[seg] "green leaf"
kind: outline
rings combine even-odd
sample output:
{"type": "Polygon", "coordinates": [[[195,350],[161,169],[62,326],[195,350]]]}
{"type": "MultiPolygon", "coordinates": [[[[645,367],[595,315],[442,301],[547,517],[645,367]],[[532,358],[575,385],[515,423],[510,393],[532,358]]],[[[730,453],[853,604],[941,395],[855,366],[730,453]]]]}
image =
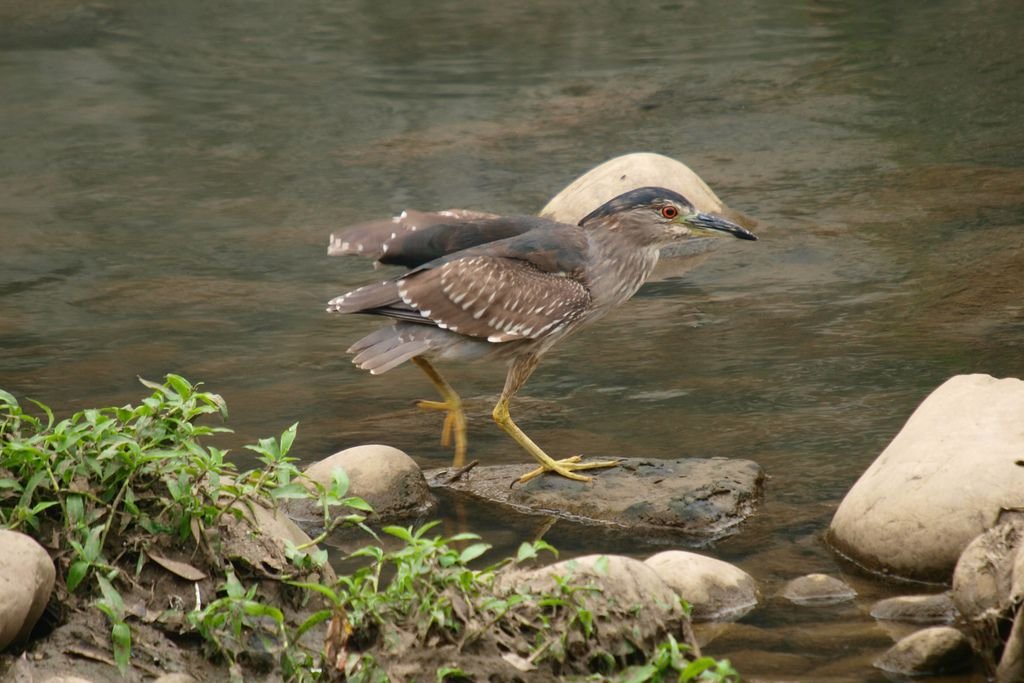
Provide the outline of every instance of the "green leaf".
{"type": "Polygon", "coordinates": [[[340,500],[346,495],[350,486],[350,481],[346,471],[342,468],[335,468],[332,472],[332,485],[330,493],[336,499],[340,500]]]}
{"type": "Polygon", "coordinates": [[[127,624],[122,621],[113,625],[111,632],[111,637],[115,662],[122,675],[127,675],[131,656],[131,648],[132,642],[130,629],[127,624]]]}
{"type": "MultiPolygon", "coordinates": [[[[169,396],[171,392],[168,388],[161,384],[150,381],[138,376],[139,382],[148,388],[160,393],[165,396],[169,396]]],[[[149,400],[147,398],[144,402],[149,400]]]]}
{"type": "Polygon", "coordinates": [[[341,596],[329,587],[319,583],[311,582],[294,582],[288,581],[287,584],[319,593],[323,595],[334,605],[339,605],[341,601],[341,596]]]}
{"type": "Polygon", "coordinates": [[[166,383],[172,387],[181,397],[186,397],[192,394],[195,388],[186,380],[177,374],[170,373],[165,375],[166,383]]]}
{"type": "Polygon", "coordinates": [[[516,558],[516,562],[522,562],[528,559],[533,559],[537,557],[537,551],[533,544],[523,542],[519,547],[516,558]]]}
{"type": "Polygon", "coordinates": [[[440,524],[440,520],[435,520],[425,524],[415,531],[414,538],[417,540],[421,539],[427,532],[440,524]]]}
{"type": "Polygon", "coordinates": [[[278,608],[255,601],[248,600],[243,603],[242,607],[246,614],[257,617],[269,617],[279,624],[284,624],[284,616],[282,611],[278,608]]]}
{"type": "Polygon", "coordinates": [[[324,609],[310,615],[298,628],[295,633],[294,638],[297,641],[310,629],[323,622],[331,618],[333,614],[333,610],[329,609],[324,609]]]}
{"type": "Polygon", "coordinates": [[[75,494],[67,497],[65,505],[66,510],[67,520],[71,525],[76,525],[84,522],[84,502],[82,496],[75,494]]]}
{"type": "Polygon", "coordinates": [[[702,657],[695,660],[683,669],[680,676],[682,680],[691,680],[695,679],[700,675],[718,663],[711,657],[702,657]]]}
{"type": "Polygon", "coordinates": [[[349,555],[350,558],[361,557],[370,557],[379,563],[382,560],[384,553],[383,549],[378,546],[364,546],[364,547],[356,550],[349,555]]]}
{"type": "Polygon", "coordinates": [[[84,559],[94,563],[100,558],[102,550],[101,544],[102,540],[102,536],[104,528],[101,526],[97,526],[90,529],[89,535],[84,546],[84,559]]]}
{"type": "Polygon", "coordinates": [[[293,443],[297,432],[298,422],[296,422],[283,432],[280,439],[280,452],[282,456],[287,454],[293,443]]]}
{"type": "Polygon", "coordinates": [[[75,560],[69,567],[66,579],[66,585],[69,592],[74,592],[85,577],[90,567],[90,563],[84,560],[75,560]]]}
{"type": "Polygon", "coordinates": [[[384,526],[381,531],[407,542],[412,542],[414,539],[411,531],[407,528],[396,526],[384,526]]]}
{"type": "Polygon", "coordinates": [[[490,544],[484,543],[476,543],[465,548],[459,555],[459,562],[462,564],[466,564],[479,557],[492,547],[490,544]]]}
{"type": "Polygon", "coordinates": [[[467,678],[466,673],[461,669],[457,667],[448,666],[444,666],[436,669],[436,682],[441,683],[450,677],[467,678]]]}
{"type": "Polygon", "coordinates": [[[609,558],[605,555],[600,555],[595,561],[593,565],[595,572],[601,575],[607,575],[609,567],[609,558]]]}
{"type": "Polygon", "coordinates": [[[239,599],[245,597],[245,590],[233,571],[229,570],[226,573],[224,588],[226,593],[229,598],[239,599]]]}
{"type": "Polygon", "coordinates": [[[28,400],[38,407],[46,414],[47,418],[47,426],[43,429],[48,430],[53,426],[55,420],[54,415],[51,409],[46,405],[40,402],[33,399],[28,400]]]}
{"type": "MultiPolygon", "coordinates": [[[[631,667],[624,672],[621,679],[622,683],[647,683],[651,681],[662,680],[656,667],[652,665],[648,664],[647,665],[631,667]]],[[[679,680],[687,680],[681,678],[679,680]]]]}
{"type": "Polygon", "coordinates": [[[105,602],[112,607],[115,612],[121,619],[124,612],[124,605],[122,596],[116,589],[107,577],[98,574],[96,578],[105,602]]]}
{"type": "Polygon", "coordinates": [[[362,498],[353,496],[342,499],[342,503],[346,506],[351,508],[365,512],[372,513],[373,509],[371,505],[362,498]]]}
{"type": "Polygon", "coordinates": [[[270,490],[270,495],[275,499],[305,499],[310,497],[310,490],[298,482],[292,482],[283,486],[276,487],[270,490]]]}

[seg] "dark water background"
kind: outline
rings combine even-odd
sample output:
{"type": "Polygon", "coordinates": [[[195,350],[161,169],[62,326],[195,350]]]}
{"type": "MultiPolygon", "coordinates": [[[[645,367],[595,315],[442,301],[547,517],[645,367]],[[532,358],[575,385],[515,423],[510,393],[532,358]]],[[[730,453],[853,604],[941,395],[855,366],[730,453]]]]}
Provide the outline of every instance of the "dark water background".
{"type": "MultiPolygon", "coordinates": [[[[385,442],[407,450],[426,468],[446,464],[450,454],[436,443],[440,420],[410,407],[432,390],[412,366],[375,379],[352,368],[342,350],[375,323],[326,315],[323,303],[368,276],[363,264],[324,255],[331,229],[409,207],[531,212],[589,167],[624,152],[655,151],[680,159],[700,173],[726,203],[759,219],[761,243],[724,245],[708,263],[678,279],[653,284],[606,322],[562,344],[546,360],[512,409],[526,430],[552,452],[670,457],[697,455],[753,458],[770,474],[763,510],[740,533],[705,550],[744,568],[761,582],[767,602],[706,648],[751,675],[802,681],[883,681],[869,663],[892,641],[866,614],[873,600],[901,590],[842,566],[820,540],[837,502],[931,389],[955,373],[1024,377],[1024,4],[1015,1],[843,2],[480,3],[470,2],[12,2],[0,4],[0,388],[49,403],[61,416],[82,408],[138,401],[145,393],[135,379],[177,372],[225,396],[231,409],[232,449],[301,422],[295,452],[306,462],[359,442],[385,442]],[[795,609],[773,596],[785,581],[811,571],[841,574],[862,593],[856,604],[795,609]]],[[[447,373],[471,404],[471,455],[496,463],[524,463],[524,456],[486,418],[503,379],[503,369],[469,366],[447,373]]],[[[441,511],[449,525],[466,524],[505,551],[537,532],[541,520],[448,505],[441,511]]],[[[651,553],[649,543],[558,523],[545,536],[567,555],[589,552],[651,553]]]]}

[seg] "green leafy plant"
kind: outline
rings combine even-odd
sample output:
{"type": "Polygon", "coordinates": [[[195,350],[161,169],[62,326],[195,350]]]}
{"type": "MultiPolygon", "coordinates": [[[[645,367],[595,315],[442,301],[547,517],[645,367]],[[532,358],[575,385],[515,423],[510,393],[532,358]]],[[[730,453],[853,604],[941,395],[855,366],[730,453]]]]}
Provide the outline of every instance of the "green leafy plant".
{"type": "Polygon", "coordinates": [[[700,682],[717,683],[740,683],[740,676],[727,660],[716,660],[710,657],[687,658],[688,645],[678,643],[673,636],[669,635],[666,640],[659,645],[646,664],[629,668],[617,679],[624,683],[641,683],[669,681],[676,681],[680,683],[700,682]]]}
{"type": "MultiPolygon", "coordinates": [[[[220,587],[213,600],[189,610],[177,609],[183,626],[202,638],[210,655],[227,664],[232,680],[244,680],[246,665],[273,666],[285,681],[306,682],[343,679],[354,683],[388,681],[386,658],[403,648],[447,648],[457,654],[495,637],[527,669],[545,661],[566,662],[574,646],[596,634],[600,624],[587,599],[600,589],[555,576],[553,588],[536,595],[525,589],[496,589],[501,573],[558,551],[543,541],[522,544],[514,557],[479,566],[490,546],[473,533],[433,536],[437,521],[418,527],[385,526],[379,535],[364,522],[371,506],[350,494],[347,474],[337,470],[327,487],[304,480],[290,453],[297,437],[297,424],[250,447],[258,466],[241,472],[224,451],[202,441],[229,429],[209,424],[209,420],[228,417],[224,400],[177,375],[168,375],[163,384],[141,381],[152,392],[136,406],[82,410],[59,422],[48,406],[31,400],[38,413],[26,412],[13,395],[0,389],[0,525],[53,539],[62,584],[72,602],[94,605],[108,619],[114,663],[125,676],[131,667],[133,636],[123,591],[135,591],[153,547],[198,547],[220,587]],[[307,496],[317,500],[323,512],[323,534],[304,544],[287,543],[283,554],[289,566],[272,576],[254,570],[246,577],[216,548],[218,533],[226,515],[242,519],[244,509],[307,496]],[[327,553],[317,545],[340,526],[360,526],[373,541],[346,558],[355,568],[330,583],[307,580],[327,565],[327,553]],[[285,606],[287,590],[301,611],[285,606]]],[[[618,674],[627,681],[739,681],[729,663],[690,656],[685,646],[670,638],[636,666],[623,670],[623,661],[600,651],[588,653],[606,669],[603,680],[618,674]]],[[[470,679],[460,666],[448,663],[433,672],[438,682],[470,679]]]]}
{"type": "MultiPolygon", "coordinates": [[[[99,593],[95,604],[111,621],[111,639],[116,663],[124,672],[131,654],[131,637],[118,584],[129,581],[124,561],[127,552],[133,557],[136,576],[145,564],[148,549],[162,538],[195,539],[215,566],[222,561],[206,540],[224,514],[238,514],[237,503],[257,503],[272,506],[282,499],[318,495],[295,481],[300,474],[288,452],[295,439],[297,426],[293,425],[277,439],[262,439],[253,447],[262,466],[242,473],[227,460],[225,450],[203,444],[199,439],[231,430],[202,423],[205,417],[227,417],[227,407],[221,396],[203,391],[180,376],[171,374],[163,384],[139,380],[153,392],[136,406],[84,410],[58,422],[49,407],[32,400],[44,417],[27,414],[11,393],[0,391],[0,525],[13,529],[23,529],[57,539],[64,586],[69,592],[99,593]]],[[[255,596],[238,597],[238,581],[227,566],[225,602],[214,602],[195,623],[204,636],[215,639],[218,624],[230,621],[231,631],[251,626],[237,615],[252,619],[279,616],[280,610],[258,608],[255,596]],[[242,611],[224,617],[235,606],[242,611]]],[[[368,511],[364,500],[337,494],[347,487],[347,479],[319,496],[324,503],[337,502],[368,511]]],[[[326,562],[325,553],[302,554],[296,550],[297,574],[326,562]]],[[[363,519],[356,514],[343,516],[345,523],[363,519]]]]}

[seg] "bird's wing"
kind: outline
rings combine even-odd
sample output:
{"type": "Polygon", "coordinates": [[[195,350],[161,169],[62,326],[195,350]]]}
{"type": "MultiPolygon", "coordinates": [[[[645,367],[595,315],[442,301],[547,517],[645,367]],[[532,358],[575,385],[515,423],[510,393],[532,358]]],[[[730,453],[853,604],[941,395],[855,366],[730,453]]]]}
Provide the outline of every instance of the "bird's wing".
{"type": "Polygon", "coordinates": [[[375,259],[381,263],[414,268],[436,259],[465,249],[518,235],[537,228],[553,225],[551,221],[533,216],[501,217],[486,213],[457,209],[433,213],[406,211],[391,219],[373,221],[352,226],[331,235],[328,251],[329,255],[360,255],[375,259]]]}
{"type": "Polygon", "coordinates": [[[345,313],[368,313],[436,326],[469,336],[500,342],[542,337],[550,334],[580,317],[590,307],[591,295],[584,283],[587,238],[581,228],[545,221],[542,227],[509,238],[483,244],[430,261],[397,278],[365,286],[333,299],[328,305],[327,311],[345,313]]]}
{"type": "Polygon", "coordinates": [[[437,212],[424,212],[408,210],[389,219],[380,219],[349,226],[331,235],[327,255],[358,255],[378,259],[394,249],[395,245],[421,230],[438,225],[457,225],[464,222],[496,217],[492,214],[459,209],[437,212]]]}
{"type": "Polygon", "coordinates": [[[591,299],[589,290],[570,273],[545,271],[528,261],[497,256],[468,254],[448,261],[438,267],[419,270],[397,280],[397,289],[401,302],[438,326],[465,335],[500,342],[537,338],[550,334],[571,323],[588,310],[591,299]]]}

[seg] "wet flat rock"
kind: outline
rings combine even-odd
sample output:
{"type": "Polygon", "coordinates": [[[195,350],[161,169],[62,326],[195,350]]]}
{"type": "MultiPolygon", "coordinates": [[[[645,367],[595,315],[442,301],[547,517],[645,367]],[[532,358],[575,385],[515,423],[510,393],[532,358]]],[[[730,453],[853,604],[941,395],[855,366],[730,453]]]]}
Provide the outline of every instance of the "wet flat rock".
{"type": "Polygon", "coordinates": [[[453,469],[434,470],[426,473],[430,486],[446,488],[528,512],[566,517],[580,521],[630,528],[664,531],[711,538],[724,535],[754,512],[761,498],[764,472],[754,461],[722,458],[684,458],[669,460],[626,458],[618,467],[587,471],[594,478],[589,482],[579,482],[549,474],[522,484],[509,485],[527,470],[528,465],[478,466],[453,479],[453,469]]]}

